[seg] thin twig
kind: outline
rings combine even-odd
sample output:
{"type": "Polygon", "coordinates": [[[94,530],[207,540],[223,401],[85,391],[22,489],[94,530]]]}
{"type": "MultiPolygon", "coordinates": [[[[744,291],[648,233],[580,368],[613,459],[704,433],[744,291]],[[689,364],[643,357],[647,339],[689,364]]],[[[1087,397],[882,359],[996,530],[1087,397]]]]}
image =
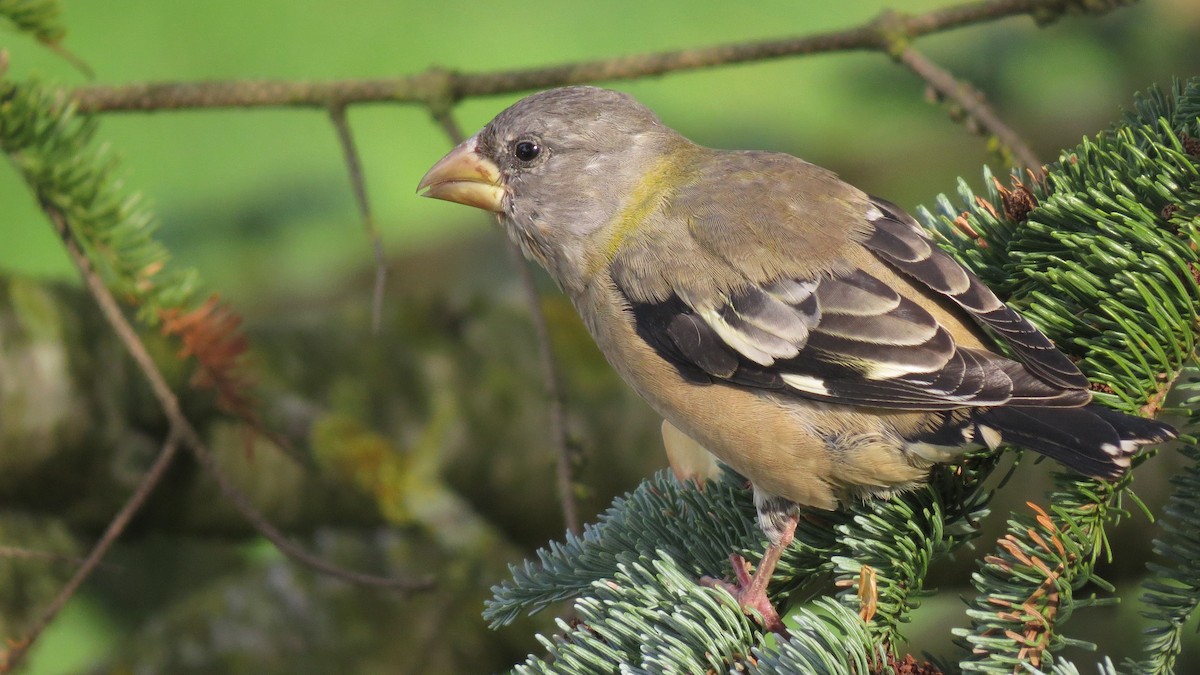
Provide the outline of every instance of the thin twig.
{"type": "Polygon", "coordinates": [[[142,477],[134,492],[110,522],[102,536],[93,547],[86,558],[71,578],[42,612],[23,638],[12,645],[9,651],[0,662],[0,673],[11,672],[19,665],[42,633],[95,569],[113,544],[120,536],[159,482],[176,454],[180,440],[176,431],[172,430],[153,463],[142,477]]]}
{"type": "Polygon", "coordinates": [[[550,419],[550,432],[556,455],[556,478],[558,494],[565,523],[569,531],[576,535],[581,534],[582,528],[575,493],[572,456],[566,430],[564,398],[547,320],[543,311],[531,267],[516,243],[505,237],[507,248],[517,270],[526,299],[531,311],[531,318],[536,336],[543,377],[543,386],[548,403],[548,412],[550,419]]]}
{"type": "Polygon", "coordinates": [[[372,329],[375,334],[380,333],[383,307],[383,299],[387,274],[386,259],[381,236],[375,222],[368,198],[360,158],[348,122],[344,105],[334,105],[329,110],[331,121],[335,128],[345,160],[350,181],[365,232],[372,243],[376,266],[372,302],[372,329]]]}
{"type": "Polygon", "coordinates": [[[968,83],[958,80],[949,72],[931,61],[911,46],[906,46],[895,54],[895,59],[921,77],[942,96],[954,101],[985,130],[994,135],[1002,145],[1009,149],[1019,164],[1039,175],[1044,173],[1043,164],[1032,150],[1015,131],[1001,120],[987,103],[982,94],[968,83]]]}
{"type": "MultiPolygon", "coordinates": [[[[517,272],[529,309],[537,343],[543,378],[543,388],[548,404],[548,412],[550,420],[550,434],[556,457],[556,483],[561,509],[567,529],[577,535],[583,531],[575,495],[572,457],[566,427],[564,398],[557,360],[554,355],[548,324],[530,265],[515,242],[505,236],[506,246],[517,272]]],[[[456,118],[448,108],[431,107],[431,114],[454,144],[461,143],[465,139],[456,118]]]]}
{"type": "Polygon", "coordinates": [[[177,398],[103,281],[94,271],[61,213],[52,206],[43,207],[106,320],[116,333],[148,381],[173,431],[191,451],[197,460],[213,477],[222,493],[252,526],[285,554],[297,562],[334,577],[358,584],[384,587],[408,593],[432,588],[432,580],[427,578],[386,578],[347,570],[307,552],[291,541],[262,515],[243,492],[238,489],[219,466],[212,454],[182,411],[177,398]]]}
{"type": "MultiPolygon", "coordinates": [[[[59,562],[80,565],[84,563],[84,558],[45,551],[34,550],[17,547],[5,546],[0,546],[0,558],[20,560],[36,560],[50,562],[59,562]]],[[[118,566],[101,563],[100,567],[120,569],[118,566]]]]}
{"type": "MultiPolygon", "coordinates": [[[[73,93],[83,112],[156,111],[201,108],[300,106],[330,109],[351,104],[375,102],[418,103],[447,109],[463,98],[512,93],[561,85],[641,78],[669,73],[824,52],[868,50],[894,52],[897,39],[911,39],[932,33],[1017,15],[1030,15],[1042,24],[1073,8],[1080,9],[1081,3],[1064,0],[986,0],[948,7],[913,16],[886,11],[877,18],[850,29],[782,39],[711,46],[702,48],[641,54],[530,69],[468,73],[434,69],[407,77],[316,82],[298,82],[263,80],[146,83],[115,86],[92,85],[76,88],[73,93]]],[[[1100,6],[1094,13],[1104,12],[1110,7],[1100,6]]]]}
{"type": "Polygon", "coordinates": [[[465,135],[462,131],[460,126],[450,107],[435,106],[430,108],[431,115],[451,140],[452,144],[458,144],[465,140],[465,135]]]}
{"type": "Polygon", "coordinates": [[[56,54],[77,70],[89,81],[95,80],[96,76],[95,72],[89,64],[76,54],[66,48],[59,42],[43,42],[43,45],[52,52],[56,54]]]}

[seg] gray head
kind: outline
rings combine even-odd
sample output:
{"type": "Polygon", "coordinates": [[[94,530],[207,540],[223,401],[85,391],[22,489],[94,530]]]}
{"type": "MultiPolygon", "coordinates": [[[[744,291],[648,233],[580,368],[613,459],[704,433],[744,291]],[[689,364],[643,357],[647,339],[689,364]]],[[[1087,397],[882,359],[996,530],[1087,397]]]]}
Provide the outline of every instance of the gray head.
{"type": "Polygon", "coordinates": [[[593,87],[569,87],[541,92],[524,98],[495,117],[484,129],[455,148],[426,174],[419,187],[427,196],[454,201],[496,212],[512,237],[563,284],[564,258],[577,255],[587,235],[604,226],[620,209],[638,180],[666,153],[689,142],[661,123],[654,113],[627,94],[593,87]]]}

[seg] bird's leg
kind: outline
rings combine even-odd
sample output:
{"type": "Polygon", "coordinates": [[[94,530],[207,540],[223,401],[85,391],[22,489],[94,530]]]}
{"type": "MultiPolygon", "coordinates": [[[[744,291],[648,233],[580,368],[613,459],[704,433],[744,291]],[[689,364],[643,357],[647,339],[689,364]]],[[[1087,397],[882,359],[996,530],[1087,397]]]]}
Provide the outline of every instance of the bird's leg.
{"type": "Polygon", "coordinates": [[[706,586],[723,588],[735,597],[742,608],[757,611],[762,617],[765,628],[784,637],[788,634],[783,622],[767,596],[766,589],[784,550],[792,543],[798,522],[799,515],[793,511],[778,522],[779,528],[769,533],[771,541],[753,574],[750,574],[746,560],[738,554],[731,555],[730,560],[738,583],[734,584],[706,577],[700,581],[706,586]]]}

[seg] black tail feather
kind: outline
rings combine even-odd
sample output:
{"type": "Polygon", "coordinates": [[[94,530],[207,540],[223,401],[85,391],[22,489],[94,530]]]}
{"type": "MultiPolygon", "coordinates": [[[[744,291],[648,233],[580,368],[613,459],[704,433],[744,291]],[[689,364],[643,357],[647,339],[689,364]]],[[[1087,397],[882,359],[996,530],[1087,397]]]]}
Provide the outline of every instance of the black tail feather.
{"type": "Polygon", "coordinates": [[[1098,405],[1093,405],[1086,408],[1114,427],[1122,440],[1139,442],[1143,444],[1163,441],[1177,438],[1178,434],[1173,427],[1154,420],[1127,415],[1098,405]]]}
{"type": "Polygon", "coordinates": [[[1050,457],[1085,475],[1102,478],[1117,478],[1128,469],[1131,457],[1144,445],[1166,441],[1177,437],[1176,429],[1156,421],[1130,416],[1093,404],[1079,408],[1060,408],[1007,406],[980,410],[973,416],[977,429],[976,438],[987,437],[978,427],[987,427],[999,434],[1003,442],[1012,443],[1050,457]]]}

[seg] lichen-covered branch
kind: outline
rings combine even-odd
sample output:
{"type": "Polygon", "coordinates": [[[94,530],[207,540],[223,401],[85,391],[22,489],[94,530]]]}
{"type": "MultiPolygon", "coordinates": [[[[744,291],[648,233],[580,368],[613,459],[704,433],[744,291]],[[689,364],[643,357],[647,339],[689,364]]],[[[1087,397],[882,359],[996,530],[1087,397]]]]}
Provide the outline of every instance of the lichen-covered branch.
{"type": "Polygon", "coordinates": [[[906,46],[895,55],[895,59],[923,78],[939,97],[953,100],[970,119],[981,129],[994,136],[1001,146],[1011,152],[1016,164],[1029,169],[1039,175],[1043,172],[1042,163],[1033,151],[1013,129],[1004,123],[976,89],[967,83],[957,79],[948,71],[939,66],[910,46],[906,46]]]}
{"type": "Polygon", "coordinates": [[[826,52],[871,50],[893,52],[900,42],[947,30],[1025,14],[1044,24],[1067,12],[1101,13],[1124,3],[1114,0],[1091,2],[1080,0],[983,0],[913,15],[890,12],[857,27],[812,35],[625,56],[527,69],[470,73],[435,68],[409,77],[311,82],[264,80],[146,83],[114,86],[98,85],[79,87],[73,92],[82,112],[145,112],[192,108],[305,107],[331,108],[361,103],[420,103],[433,109],[446,108],[465,98],[504,94],[565,85],[642,78],[679,72],[826,52]]]}

